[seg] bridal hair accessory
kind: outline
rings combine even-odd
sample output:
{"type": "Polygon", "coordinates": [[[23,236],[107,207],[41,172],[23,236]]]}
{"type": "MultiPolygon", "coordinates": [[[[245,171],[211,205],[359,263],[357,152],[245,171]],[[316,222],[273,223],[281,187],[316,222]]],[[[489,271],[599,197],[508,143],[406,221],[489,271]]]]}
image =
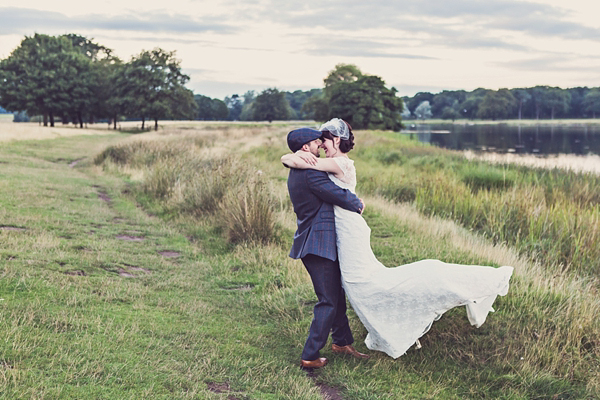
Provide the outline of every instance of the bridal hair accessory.
{"type": "Polygon", "coordinates": [[[349,129],[347,124],[342,119],[334,118],[320,126],[319,131],[328,131],[333,135],[339,137],[344,140],[349,140],[349,129]]]}

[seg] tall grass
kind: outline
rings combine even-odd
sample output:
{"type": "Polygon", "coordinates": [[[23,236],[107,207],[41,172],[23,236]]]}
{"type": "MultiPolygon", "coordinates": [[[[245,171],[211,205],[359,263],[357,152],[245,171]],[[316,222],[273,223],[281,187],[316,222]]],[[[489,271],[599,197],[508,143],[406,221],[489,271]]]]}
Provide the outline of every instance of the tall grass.
{"type": "Polygon", "coordinates": [[[361,151],[356,153],[358,159],[369,161],[360,165],[359,186],[369,194],[381,195],[398,202],[413,201],[418,209],[427,215],[436,215],[454,220],[467,228],[481,233],[496,242],[505,242],[515,246],[521,252],[554,269],[568,269],[581,274],[598,276],[600,272],[600,177],[596,175],[556,169],[552,170],[538,169],[508,165],[491,165],[481,162],[465,160],[460,154],[409,142],[405,137],[398,138],[382,135],[379,142],[368,136],[361,151]]]}
{"type": "MultiPolygon", "coordinates": [[[[600,304],[596,297],[598,280],[589,276],[595,274],[594,254],[597,237],[597,194],[594,177],[555,171],[540,171],[517,167],[495,166],[465,161],[460,155],[382,134],[364,133],[364,141],[354,155],[358,171],[360,194],[370,193],[396,201],[412,202],[412,206],[392,204],[377,198],[369,198],[367,218],[376,231],[387,230],[381,238],[374,236],[372,242],[378,255],[390,267],[429,256],[461,263],[512,265],[516,267],[509,296],[498,300],[499,315],[490,318],[481,334],[464,331],[456,313],[450,313],[427,334],[428,358],[421,360],[419,354],[409,353],[402,360],[407,365],[418,364],[423,371],[455,370],[473,396],[509,390],[508,396],[572,397],[596,393],[599,388],[600,330],[595,316],[600,310],[600,304]],[[378,226],[378,212],[386,226],[378,226]],[[470,230],[481,233],[475,240],[470,230]],[[520,254],[515,254],[509,245],[514,245],[520,254]],[[394,215],[402,222],[392,223],[394,215]]],[[[283,332],[292,337],[303,336],[305,327],[297,322],[308,312],[300,298],[311,297],[310,285],[294,271],[281,246],[277,246],[277,225],[284,217],[287,229],[292,229],[289,204],[275,201],[282,191],[285,172],[278,161],[284,143],[259,148],[243,157],[217,156],[191,141],[164,139],[154,143],[126,145],[124,149],[109,149],[99,161],[104,167],[142,171],[136,187],[140,194],[152,197],[172,213],[186,215],[218,225],[231,243],[242,244],[233,247],[237,266],[222,266],[217,279],[224,288],[244,288],[257,282],[266,282],[251,302],[263,306],[268,314],[281,320],[283,332]],[[240,268],[261,277],[241,281],[233,277],[240,268]],[[260,162],[262,174],[253,165],[260,162]]],[[[376,370],[383,374],[382,380],[397,376],[396,368],[385,360],[377,360],[376,370]]],[[[358,374],[348,371],[351,380],[357,382],[358,374]]]]}
{"type": "Polygon", "coordinates": [[[134,188],[140,193],[152,198],[160,200],[164,212],[175,215],[185,214],[198,218],[210,216],[215,217],[225,231],[228,238],[232,243],[253,242],[267,243],[273,239],[276,217],[275,202],[269,190],[264,190],[266,183],[257,168],[232,156],[215,156],[201,150],[215,142],[214,141],[188,135],[188,136],[158,140],[138,140],[109,147],[96,157],[95,163],[110,168],[112,163],[117,169],[136,170],[143,176],[134,188]]]}

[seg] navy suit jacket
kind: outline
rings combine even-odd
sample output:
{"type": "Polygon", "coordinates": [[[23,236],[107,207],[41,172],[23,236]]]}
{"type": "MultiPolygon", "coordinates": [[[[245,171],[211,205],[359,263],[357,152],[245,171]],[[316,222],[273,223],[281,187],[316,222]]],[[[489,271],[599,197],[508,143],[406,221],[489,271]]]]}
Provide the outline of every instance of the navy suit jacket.
{"type": "Polygon", "coordinates": [[[330,180],[327,173],[310,169],[297,169],[291,168],[287,183],[290,196],[297,218],[298,228],[295,234],[290,256],[295,259],[302,258],[308,254],[314,254],[335,261],[337,257],[337,250],[335,224],[333,205],[337,205],[351,211],[360,212],[362,204],[356,195],[346,189],[342,189],[330,180]]]}

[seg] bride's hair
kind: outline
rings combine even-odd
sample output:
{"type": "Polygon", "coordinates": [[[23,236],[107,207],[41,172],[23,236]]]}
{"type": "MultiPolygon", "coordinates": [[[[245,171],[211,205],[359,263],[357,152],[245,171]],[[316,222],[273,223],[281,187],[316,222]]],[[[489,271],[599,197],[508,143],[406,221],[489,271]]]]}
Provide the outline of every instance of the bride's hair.
{"type": "MultiPolygon", "coordinates": [[[[348,126],[349,130],[349,137],[347,140],[341,139],[340,142],[339,148],[341,152],[346,153],[353,149],[354,145],[354,136],[350,124],[345,121],[343,122],[348,126]]],[[[321,139],[328,139],[333,141],[334,136],[327,130],[323,130],[321,139]]]]}

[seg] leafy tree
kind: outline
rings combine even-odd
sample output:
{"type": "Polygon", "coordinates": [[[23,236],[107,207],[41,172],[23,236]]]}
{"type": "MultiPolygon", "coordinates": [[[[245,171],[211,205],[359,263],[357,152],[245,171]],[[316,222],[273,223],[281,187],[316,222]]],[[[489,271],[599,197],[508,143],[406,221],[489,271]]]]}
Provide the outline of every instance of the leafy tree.
{"type": "Polygon", "coordinates": [[[303,107],[306,102],[313,97],[317,96],[321,96],[323,91],[322,89],[312,89],[308,91],[297,90],[293,92],[285,92],[286,98],[291,108],[291,112],[290,115],[292,119],[306,119],[310,118],[303,107]]]}
{"type": "Polygon", "coordinates": [[[517,105],[517,101],[510,91],[507,89],[500,89],[497,91],[489,91],[485,96],[479,106],[478,117],[485,119],[492,119],[494,120],[502,118],[507,118],[512,115],[513,111],[517,105]]]}
{"type": "Polygon", "coordinates": [[[44,126],[50,119],[50,124],[54,127],[54,117],[60,115],[82,100],[82,96],[90,96],[88,88],[84,83],[91,66],[91,60],[74,48],[70,39],[65,36],[55,37],[47,35],[36,34],[32,37],[25,37],[18,48],[13,51],[10,56],[0,62],[0,104],[9,109],[26,111],[30,115],[44,115],[44,126]]]}
{"type": "Polygon", "coordinates": [[[329,108],[328,101],[322,93],[321,95],[313,96],[308,99],[302,106],[303,115],[310,119],[323,122],[328,120],[329,112],[329,108]]]}
{"type": "Polygon", "coordinates": [[[460,115],[456,109],[452,107],[447,106],[442,110],[441,117],[443,119],[450,119],[453,121],[461,117],[460,116],[460,115]]]}
{"type": "Polygon", "coordinates": [[[515,89],[511,91],[518,103],[518,119],[521,120],[522,118],[522,113],[523,105],[529,101],[532,97],[530,93],[525,89],[515,89]]]}
{"type": "Polygon", "coordinates": [[[232,121],[239,120],[242,112],[243,106],[243,101],[238,94],[234,94],[231,98],[229,97],[225,97],[224,102],[228,110],[228,117],[227,119],[232,121]]]}
{"type": "Polygon", "coordinates": [[[544,108],[550,112],[551,119],[554,119],[555,115],[565,114],[569,110],[570,97],[569,93],[557,87],[552,87],[554,88],[549,88],[543,92],[541,100],[544,108]]]}
{"type": "Polygon", "coordinates": [[[583,104],[584,99],[586,95],[590,90],[586,87],[577,87],[573,88],[566,89],[570,95],[570,99],[569,110],[567,116],[571,118],[580,118],[588,115],[583,104]]]}
{"type": "Polygon", "coordinates": [[[337,117],[345,120],[357,129],[384,129],[398,131],[401,127],[402,99],[396,96],[397,91],[393,87],[389,89],[385,87],[385,83],[379,76],[363,75],[355,81],[345,81],[339,82],[327,88],[327,95],[329,102],[329,118],[337,117]]]}
{"type": "Polygon", "coordinates": [[[460,104],[465,101],[466,97],[466,91],[444,91],[433,96],[432,105],[432,112],[435,117],[441,117],[444,110],[448,107],[458,111],[460,104]]]}
{"type": "Polygon", "coordinates": [[[532,96],[533,105],[536,119],[539,119],[544,105],[544,98],[545,92],[550,88],[547,86],[538,86],[531,88],[529,92],[532,96]]]}
{"type": "Polygon", "coordinates": [[[201,95],[195,95],[194,99],[197,105],[196,119],[205,120],[226,120],[229,114],[229,110],[225,102],[218,99],[213,99],[209,97],[201,95]]]}
{"type": "Polygon", "coordinates": [[[600,88],[594,88],[587,92],[583,100],[582,104],[585,111],[588,115],[591,114],[595,119],[597,115],[600,115],[600,88]]]}
{"type": "Polygon", "coordinates": [[[433,117],[432,116],[431,107],[429,101],[425,100],[425,101],[421,102],[415,109],[413,113],[419,119],[425,120],[425,119],[433,117]]]}
{"type": "Polygon", "coordinates": [[[266,120],[270,122],[274,120],[285,120],[289,119],[290,113],[289,103],[287,101],[285,97],[285,93],[280,91],[275,88],[266,89],[257,96],[253,103],[253,120],[266,120]]]}
{"type": "Polygon", "coordinates": [[[404,101],[404,99],[402,99],[402,110],[403,110],[401,114],[402,119],[407,119],[411,117],[411,112],[406,105],[404,101]]]}
{"type": "Polygon", "coordinates": [[[253,120],[253,103],[256,97],[254,90],[248,90],[243,96],[244,99],[243,104],[242,111],[240,115],[240,120],[246,121],[253,120]]]}
{"type": "Polygon", "coordinates": [[[146,117],[153,119],[155,123],[155,130],[158,130],[158,120],[172,117],[177,113],[178,117],[193,118],[193,111],[195,107],[192,93],[183,86],[190,78],[181,72],[180,61],[175,58],[175,52],[168,52],[159,48],[149,51],[143,51],[126,64],[121,79],[123,86],[123,102],[128,115],[141,117],[143,130],[146,117]],[[182,115],[182,104],[186,106],[183,109],[185,115],[182,115]]]}
{"type": "Polygon", "coordinates": [[[345,64],[341,63],[336,65],[334,69],[330,71],[328,75],[324,80],[325,87],[326,89],[338,83],[344,82],[348,83],[355,82],[364,75],[357,66],[352,64],[345,64]]]}
{"type": "Polygon", "coordinates": [[[433,100],[434,94],[433,94],[429,92],[418,92],[418,93],[406,102],[409,110],[414,114],[415,111],[417,107],[425,101],[428,101],[430,105],[433,100]]]}

